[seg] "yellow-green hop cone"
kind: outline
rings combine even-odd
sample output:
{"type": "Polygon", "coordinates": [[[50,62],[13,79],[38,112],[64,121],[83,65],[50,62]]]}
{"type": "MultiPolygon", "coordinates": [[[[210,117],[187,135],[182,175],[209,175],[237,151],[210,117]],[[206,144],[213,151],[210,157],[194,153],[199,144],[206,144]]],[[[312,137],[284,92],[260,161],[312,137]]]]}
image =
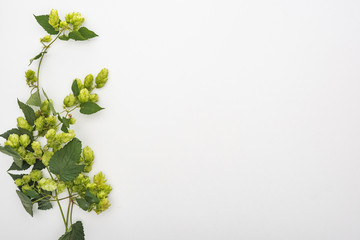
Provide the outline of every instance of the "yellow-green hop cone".
{"type": "Polygon", "coordinates": [[[19,135],[15,134],[10,134],[7,141],[6,140],[5,145],[7,145],[13,148],[18,148],[20,143],[19,140],[19,135]]]}
{"type": "Polygon", "coordinates": [[[42,174],[41,170],[34,170],[30,172],[30,177],[32,181],[38,181],[42,178],[42,174]]]}
{"type": "Polygon", "coordinates": [[[108,194],[104,191],[101,191],[97,193],[97,197],[100,199],[106,198],[108,194]]]}
{"type": "Polygon", "coordinates": [[[16,151],[18,152],[20,156],[24,158],[26,156],[27,152],[25,148],[26,147],[20,146],[16,151]]]}
{"type": "Polygon", "coordinates": [[[40,131],[39,132],[43,130],[45,123],[45,118],[42,116],[41,116],[37,118],[34,123],[36,128],[36,130],[40,131]]]}
{"type": "Polygon", "coordinates": [[[54,116],[50,116],[46,118],[45,119],[45,123],[49,126],[47,127],[52,128],[56,126],[57,122],[57,118],[54,116]]]}
{"type": "Polygon", "coordinates": [[[48,35],[44,36],[44,37],[40,39],[40,42],[50,42],[52,39],[50,35],[48,35]]]}
{"type": "Polygon", "coordinates": [[[99,203],[96,206],[95,212],[98,214],[99,214],[109,208],[110,206],[109,200],[106,198],[102,198],[104,199],[101,199],[99,203]]]}
{"type": "Polygon", "coordinates": [[[53,140],[55,138],[56,134],[56,130],[52,129],[51,129],[49,130],[48,130],[45,136],[47,140],[53,140]]]}
{"type": "Polygon", "coordinates": [[[51,26],[56,30],[58,30],[59,26],[59,18],[58,11],[54,9],[52,9],[49,15],[49,21],[48,21],[51,26]]]}
{"type": "Polygon", "coordinates": [[[74,130],[69,130],[68,133],[62,132],[56,135],[55,137],[55,141],[63,143],[66,143],[70,141],[75,137],[75,133],[74,130]]]}
{"type": "Polygon", "coordinates": [[[96,88],[102,88],[106,83],[108,79],[108,69],[104,68],[99,72],[99,74],[97,76],[95,80],[96,84],[96,88]]]}
{"type": "Polygon", "coordinates": [[[94,159],[94,153],[92,149],[88,146],[86,146],[83,150],[83,154],[85,163],[90,162],[92,162],[94,159]]]}
{"type": "Polygon", "coordinates": [[[92,163],[91,165],[85,166],[83,170],[83,172],[88,173],[92,170],[92,163]]]}
{"type": "Polygon", "coordinates": [[[98,94],[90,94],[90,96],[89,100],[92,102],[97,102],[98,100],[98,94]]]}
{"type": "Polygon", "coordinates": [[[84,83],[84,87],[88,89],[90,91],[92,89],[94,81],[94,78],[92,74],[88,74],[85,78],[84,83]]]}
{"type": "Polygon", "coordinates": [[[51,179],[46,178],[42,178],[42,179],[38,181],[39,186],[44,190],[49,191],[53,191],[57,189],[57,183],[51,179]]]}
{"type": "Polygon", "coordinates": [[[81,14],[77,12],[77,13],[74,12],[66,15],[65,19],[68,24],[72,24],[73,26],[73,30],[78,30],[80,26],[81,26],[85,19],[81,16],[81,14]]]}
{"type": "Polygon", "coordinates": [[[20,187],[19,186],[23,185],[23,182],[21,178],[17,178],[19,179],[15,179],[14,181],[16,185],[16,186],[20,187]]]}
{"type": "Polygon", "coordinates": [[[61,21],[60,24],[60,28],[67,29],[69,28],[68,23],[65,21],[61,21]]]}
{"type": "Polygon", "coordinates": [[[35,83],[37,82],[37,78],[34,71],[32,70],[27,70],[25,73],[26,81],[29,86],[31,86],[35,83]]]}
{"type": "Polygon", "coordinates": [[[21,135],[19,139],[20,145],[26,148],[30,143],[31,141],[30,137],[26,134],[22,134],[24,135],[21,135]]]}
{"type": "Polygon", "coordinates": [[[77,82],[77,83],[79,91],[83,89],[84,87],[84,86],[81,80],[77,78],[75,79],[77,82]]]}
{"type": "Polygon", "coordinates": [[[42,160],[42,163],[46,166],[50,165],[49,164],[49,162],[52,157],[54,153],[51,151],[48,151],[44,152],[44,153],[41,160],[42,160]]]}
{"type": "Polygon", "coordinates": [[[76,119],[73,117],[71,117],[70,120],[70,124],[72,125],[76,123],[76,119]]]}
{"type": "Polygon", "coordinates": [[[64,98],[63,104],[67,107],[71,107],[75,105],[76,103],[76,97],[72,94],[69,95],[64,98]]]}
{"type": "Polygon", "coordinates": [[[59,194],[60,193],[64,192],[64,191],[66,188],[66,186],[64,182],[59,182],[57,186],[57,190],[59,194]]]}
{"type": "Polygon", "coordinates": [[[83,88],[80,92],[78,96],[78,98],[81,103],[88,102],[90,97],[90,95],[88,89],[84,88],[83,88]]]}
{"type": "Polygon", "coordinates": [[[32,141],[31,147],[32,145],[32,149],[33,149],[36,156],[41,156],[42,154],[41,146],[40,142],[36,141],[34,141],[33,143],[32,141]]]}
{"type": "Polygon", "coordinates": [[[27,184],[22,186],[22,191],[25,192],[31,190],[33,190],[33,188],[27,184]]]}
{"type": "Polygon", "coordinates": [[[94,183],[98,186],[96,187],[103,187],[101,186],[105,185],[106,181],[105,176],[102,172],[97,173],[99,174],[94,175],[93,179],[94,183]]]}
{"type": "Polygon", "coordinates": [[[31,180],[31,179],[30,175],[24,175],[22,178],[22,182],[25,184],[29,183],[31,180]]]}
{"type": "Polygon", "coordinates": [[[31,132],[32,130],[32,128],[28,122],[22,117],[18,117],[17,120],[17,125],[20,129],[21,128],[25,129],[31,132]]]}
{"type": "MultiPolygon", "coordinates": [[[[47,99],[43,101],[41,106],[40,108],[41,112],[45,114],[45,115],[49,115],[50,111],[50,104],[48,100],[47,99]]],[[[51,99],[50,101],[52,102],[51,99]]]]}
{"type": "Polygon", "coordinates": [[[25,161],[30,165],[34,165],[36,162],[36,158],[34,154],[35,153],[29,152],[28,152],[24,158],[25,161]]]}

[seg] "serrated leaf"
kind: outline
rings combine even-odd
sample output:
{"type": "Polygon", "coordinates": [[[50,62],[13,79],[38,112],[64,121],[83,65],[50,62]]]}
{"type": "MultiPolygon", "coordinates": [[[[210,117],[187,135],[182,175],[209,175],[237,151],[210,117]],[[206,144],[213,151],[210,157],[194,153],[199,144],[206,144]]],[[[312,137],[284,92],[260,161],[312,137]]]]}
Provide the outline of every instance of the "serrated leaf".
{"type": "Polygon", "coordinates": [[[88,39],[86,38],[83,36],[82,36],[80,32],[76,31],[71,31],[73,32],[70,32],[68,36],[69,36],[69,38],[74,40],[77,41],[83,41],[88,39]]]}
{"type": "Polygon", "coordinates": [[[26,104],[34,106],[41,107],[41,99],[38,89],[36,92],[32,94],[26,103],[26,104]]]}
{"type": "Polygon", "coordinates": [[[14,163],[20,168],[22,168],[23,163],[23,159],[21,157],[14,149],[9,146],[4,146],[6,147],[0,146],[0,152],[1,152],[9,156],[13,157],[14,163]]]}
{"type": "Polygon", "coordinates": [[[34,121],[36,120],[36,116],[34,110],[29,106],[25,104],[18,100],[18,104],[20,108],[23,112],[26,119],[28,123],[32,126],[34,125],[34,121]]]}
{"type": "Polygon", "coordinates": [[[60,179],[66,182],[71,181],[77,177],[82,171],[85,165],[77,165],[80,158],[81,152],[81,141],[76,138],[73,139],[61,149],[54,154],[50,160],[49,165],[51,172],[60,176],[60,179]]]}
{"type": "Polygon", "coordinates": [[[89,114],[87,115],[95,113],[103,109],[105,109],[101,107],[97,104],[93,102],[84,102],[86,103],[81,103],[80,108],[80,112],[84,114],[89,114]]]}
{"type": "Polygon", "coordinates": [[[42,90],[44,94],[44,95],[48,101],[49,103],[50,109],[53,114],[54,115],[58,114],[57,113],[52,103],[44,90],[43,88],[42,90]]]}
{"type": "Polygon", "coordinates": [[[33,142],[33,137],[31,133],[28,130],[20,128],[18,129],[19,128],[14,128],[0,135],[2,137],[5,139],[8,139],[9,135],[12,134],[16,134],[20,136],[24,134],[27,134],[33,142]]]}
{"type": "Polygon", "coordinates": [[[30,62],[28,66],[30,66],[34,60],[35,60],[39,59],[42,55],[46,53],[47,52],[42,52],[40,53],[34,57],[35,58],[30,59],[30,62]]]}
{"type": "Polygon", "coordinates": [[[87,200],[90,204],[95,203],[97,203],[95,204],[99,203],[99,199],[88,190],[90,189],[87,189],[85,195],[86,202],[87,200]]]}
{"type": "Polygon", "coordinates": [[[85,211],[87,211],[89,209],[90,205],[85,199],[81,198],[77,198],[76,200],[79,205],[79,207],[83,209],[85,211]]]}
{"type": "Polygon", "coordinates": [[[22,171],[26,170],[30,168],[30,165],[26,162],[24,161],[21,168],[16,165],[15,162],[13,162],[9,169],[6,171],[22,171]]]}
{"type": "Polygon", "coordinates": [[[74,80],[72,84],[72,91],[75,97],[77,97],[79,94],[79,90],[77,82],[77,80],[74,80]]]}
{"type": "Polygon", "coordinates": [[[43,199],[39,201],[38,202],[38,209],[41,210],[47,210],[52,208],[52,205],[50,201],[49,202],[49,198],[44,198],[46,199],[43,199]]]}
{"type": "Polygon", "coordinates": [[[43,15],[35,16],[34,14],[34,16],[39,24],[43,27],[43,29],[49,33],[49,34],[54,35],[58,34],[60,32],[56,30],[49,24],[48,20],[49,22],[49,15],[43,15]]]}
{"type": "Polygon", "coordinates": [[[16,191],[26,211],[32,216],[33,216],[33,205],[30,198],[25,194],[24,193],[19,191],[19,190],[16,191]]]}
{"type": "Polygon", "coordinates": [[[12,178],[14,180],[21,178],[26,174],[14,174],[8,173],[12,178]]]}
{"type": "Polygon", "coordinates": [[[38,198],[39,196],[39,194],[34,190],[25,190],[25,194],[31,198],[38,198]]]}
{"type": "Polygon", "coordinates": [[[78,31],[84,38],[88,39],[93,38],[98,36],[97,34],[90,30],[85,27],[81,27],[78,31]]]}
{"type": "Polygon", "coordinates": [[[70,119],[63,117],[60,116],[60,114],[58,114],[58,118],[61,123],[63,123],[61,129],[63,132],[68,133],[68,129],[70,126],[70,119]]]}
{"type": "Polygon", "coordinates": [[[60,36],[59,39],[61,40],[68,41],[70,39],[69,36],[68,36],[64,34],[60,36]]]}
{"type": "Polygon", "coordinates": [[[67,232],[58,239],[60,240],[85,240],[85,236],[83,226],[81,221],[77,221],[77,222],[71,225],[69,232],[67,232]]]}

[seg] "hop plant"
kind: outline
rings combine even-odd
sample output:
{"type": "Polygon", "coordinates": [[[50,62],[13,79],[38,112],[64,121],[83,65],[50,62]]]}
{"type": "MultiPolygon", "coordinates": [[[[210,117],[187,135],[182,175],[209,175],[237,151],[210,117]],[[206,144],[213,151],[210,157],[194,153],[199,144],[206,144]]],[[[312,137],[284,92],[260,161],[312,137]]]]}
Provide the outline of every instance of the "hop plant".
{"type": "Polygon", "coordinates": [[[57,10],[52,9],[49,15],[35,16],[36,20],[49,33],[39,40],[43,47],[40,53],[30,60],[30,64],[39,58],[37,75],[31,68],[25,72],[26,83],[30,88],[31,94],[26,104],[18,100],[18,104],[24,115],[17,118],[17,127],[0,135],[5,138],[4,146],[0,146],[0,152],[13,157],[13,162],[8,171],[17,170],[28,170],[28,174],[10,174],[18,190],[16,191],[26,211],[33,217],[33,205],[38,205],[38,210],[46,210],[53,207],[52,202],[57,202],[61,213],[65,228],[65,233],[59,240],[84,240],[82,221],[72,222],[73,208],[75,204],[87,212],[93,211],[99,214],[110,207],[109,195],[112,190],[104,174],[100,172],[90,178],[90,176],[95,159],[94,151],[88,146],[82,148],[82,143],[76,136],[75,132],[71,127],[77,120],[70,114],[77,109],[83,114],[93,114],[103,109],[96,103],[100,100],[98,93],[94,93],[96,89],[104,87],[108,80],[108,69],[102,68],[95,78],[91,73],[86,75],[84,79],[76,78],[72,81],[71,92],[63,99],[63,110],[60,112],[55,109],[53,101],[48,97],[44,90],[40,91],[39,81],[41,64],[51,45],[58,39],[65,41],[71,39],[77,41],[84,41],[96,37],[95,33],[82,25],[85,20],[80,13],[74,12],[66,15],[65,20],[61,20],[57,10]],[[68,208],[65,212],[59,202],[64,200],[68,202],[68,208]],[[68,194],[67,197],[59,197],[61,194],[68,194]]]}

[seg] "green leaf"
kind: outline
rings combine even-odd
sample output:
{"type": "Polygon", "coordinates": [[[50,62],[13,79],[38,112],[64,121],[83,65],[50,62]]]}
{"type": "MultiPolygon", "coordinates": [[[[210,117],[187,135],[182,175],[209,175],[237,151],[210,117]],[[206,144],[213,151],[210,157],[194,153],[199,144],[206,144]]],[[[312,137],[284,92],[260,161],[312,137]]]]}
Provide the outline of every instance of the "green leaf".
{"type": "Polygon", "coordinates": [[[68,41],[70,39],[69,36],[68,36],[64,34],[60,36],[59,39],[61,40],[68,41]]]}
{"type": "Polygon", "coordinates": [[[18,190],[16,191],[26,211],[32,216],[33,216],[33,205],[30,198],[25,194],[22,192],[18,190]]]}
{"type": "Polygon", "coordinates": [[[84,38],[88,39],[93,38],[99,36],[93,32],[85,27],[81,27],[78,31],[84,38]]]}
{"type": "Polygon", "coordinates": [[[85,240],[85,236],[83,226],[81,221],[77,221],[77,222],[71,225],[70,230],[60,237],[59,240],[85,240]]]}
{"type": "Polygon", "coordinates": [[[41,210],[47,210],[52,208],[52,205],[50,201],[49,202],[49,198],[44,198],[46,199],[43,199],[39,201],[38,202],[38,209],[41,210]]]}
{"type": "Polygon", "coordinates": [[[33,61],[38,59],[47,52],[42,52],[40,53],[33,58],[29,60],[31,61],[30,62],[28,66],[30,66],[31,65],[33,61]]]}
{"type": "Polygon", "coordinates": [[[23,159],[21,157],[14,149],[9,146],[4,146],[6,147],[0,146],[0,152],[1,152],[9,156],[13,157],[14,163],[20,168],[22,168],[23,163],[23,159]]]}
{"type": "MultiPolygon", "coordinates": [[[[45,168],[46,167],[39,158],[38,160],[37,158],[35,165],[34,163],[34,168],[33,166],[32,170],[41,170],[45,168]]],[[[24,164],[27,162],[22,163],[24,164]]]]}
{"type": "Polygon", "coordinates": [[[56,115],[57,113],[52,103],[44,90],[43,88],[42,90],[44,94],[44,95],[48,101],[49,102],[50,110],[52,111],[53,115],[56,115]]]}
{"type": "Polygon", "coordinates": [[[39,90],[36,91],[36,92],[32,94],[26,103],[26,104],[34,106],[41,107],[41,102],[42,104],[39,92],[39,90]]]}
{"type": "Polygon", "coordinates": [[[85,211],[87,211],[89,209],[90,205],[85,199],[81,198],[77,198],[76,200],[79,205],[79,207],[83,209],[85,211]]]}
{"type": "Polygon", "coordinates": [[[80,108],[80,112],[84,114],[92,114],[97,112],[103,109],[105,109],[101,107],[97,104],[93,102],[84,102],[86,103],[81,103],[80,108]]]}
{"type": "Polygon", "coordinates": [[[8,139],[9,135],[12,134],[16,134],[20,136],[24,134],[27,134],[33,142],[33,137],[31,133],[28,130],[20,128],[18,129],[19,128],[14,128],[0,135],[2,137],[5,139],[8,139]]]}
{"type": "Polygon", "coordinates": [[[98,204],[99,203],[99,199],[94,195],[91,193],[90,193],[89,189],[87,189],[85,195],[86,202],[87,200],[90,204],[94,203],[98,204]]]}
{"type": "Polygon", "coordinates": [[[68,129],[70,126],[70,119],[63,117],[59,116],[61,115],[59,113],[58,116],[59,121],[63,123],[61,129],[63,132],[68,133],[68,129]]]}
{"type": "Polygon", "coordinates": [[[49,34],[54,35],[58,34],[60,32],[56,30],[49,24],[48,20],[49,22],[49,15],[43,15],[35,16],[34,14],[34,16],[39,24],[43,27],[43,29],[49,33],[49,34]]]}
{"type": "Polygon", "coordinates": [[[28,123],[32,126],[34,125],[34,121],[36,120],[36,116],[34,110],[29,106],[25,104],[18,100],[18,104],[20,108],[23,112],[26,119],[28,123]]]}
{"type": "Polygon", "coordinates": [[[31,198],[38,198],[40,195],[34,190],[25,190],[25,194],[31,198]]]}
{"type": "Polygon", "coordinates": [[[74,179],[80,174],[84,167],[84,165],[77,165],[80,158],[81,152],[81,141],[76,138],[73,139],[61,149],[54,154],[50,160],[49,165],[51,172],[60,176],[60,179],[66,182],[74,179]]]}
{"type": "Polygon", "coordinates": [[[79,94],[79,90],[77,82],[77,80],[74,80],[72,84],[72,91],[75,97],[77,97],[79,94]]]}
{"type": "Polygon", "coordinates": [[[30,168],[30,165],[26,162],[24,161],[22,165],[22,167],[18,167],[15,163],[16,162],[13,162],[9,169],[6,171],[22,171],[26,170],[30,168]]]}
{"type": "Polygon", "coordinates": [[[70,32],[68,36],[69,36],[69,38],[74,40],[77,41],[83,41],[88,39],[86,38],[83,36],[82,36],[80,32],[76,31],[71,31],[73,32],[70,32]]]}
{"type": "Polygon", "coordinates": [[[18,174],[20,175],[8,173],[12,178],[14,180],[21,178],[26,174],[18,174]]]}

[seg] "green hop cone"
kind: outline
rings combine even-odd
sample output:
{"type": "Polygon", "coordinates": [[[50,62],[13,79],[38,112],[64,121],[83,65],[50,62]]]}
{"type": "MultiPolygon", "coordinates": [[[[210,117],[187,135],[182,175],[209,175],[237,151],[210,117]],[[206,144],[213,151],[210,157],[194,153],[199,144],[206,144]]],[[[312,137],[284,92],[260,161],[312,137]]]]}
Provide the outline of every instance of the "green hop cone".
{"type": "Polygon", "coordinates": [[[103,200],[102,198],[96,206],[95,212],[98,214],[102,213],[103,212],[110,207],[110,204],[108,199],[107,198],[103,198],[103,200]]]}
{"type": "Polygon", "coordinates": [[[42,163],[46,166],[50,165],[49,164],[49,162],[52,157],[54,153],[55,152],[49,151],[45,151],[42,157],[42,163]]]}
{"type": "Polygon", "coordinates": [[[63,104],[67,107],[71,107],[75,105],[76,103],[76,97],[72,94],[69,95],[64,98],[63,104]]]}
{"type": "Polygon", "coordinates": [[[25,192],[31,190],[33,190],[33,188],[27,184],[22,186],[22,191],[25,192]]]}
{"type": "Polygon", "coordinates": [[[37,131],[41,132],[43,130],[45,123],[45,118],[42,116],[41,116],[37,118],[34,123],[37,131]]]}
{"type": "Polygon", "coordinates": [[[65,30],[69,28],[68,23],[65,21],[61,21],[60,24],[60,28],[64,29],[65,30]]]}
{"type": "Polygon", "coordinates": [[[92,102],[98,102],[98,94],[90,94],[90,96],[89,100],[92,102]]]}
{"type": "Polygon", "coordinates": [[[102,88],[106,83],[108,79],[108,69],[104,68],[99,72],[99,74],[97,76],[95,80],[96,84],[96,88],[102,88]]]}
{"type": "Polygon", "coordinates": [[[87,102],[89,101],[90,95],[88,89],[84,88],[80,91],[78,98],[81,103],[87,102]]]}
{"type": "Polygon", "coordinates": [[[42,178],[42,174],[41,170],[33,170],[30,172],[30,176],[31,180],[35,182],[40,180],[42,178]]]}
{"type": "Polygon", "coordinates": [[[94,81],[94,78],[92,74],[88,74],[85,78],[84,83],[84,87],[88,89],[90,91],[92,90],[94,81]]]}
{"type": "Polygon", "coordinates": [[[48,141],[50,140],[50,141],[54,139],[56,135],[56,130],[52,129],[48,130],[45,136],[48,141]]]}
{"type": "Polygon", "coordinates": [[[18,152],[20,156],[24,158],[26,156],[27,152],[25,148],[26,147],[20,146],[16,151],[18,152]]]}
{"type": "Polygon", "coordinates": [[[15,134],[10,134],[7,141],[6,140],[5,145],[7,145],[11,147],[16,149],[17,147],[18,149],[20,142],[19,143],[20,138],[19,140],[19,135],[15,134]]]}
{"type": "Polygon", "coordinates": [[[32,128],[28,122],[22,117],[18,117],[17,120],[17,125],[20,129],[21,128],[25,129],[31,132],[32,130],[32,128]]]}
{"type": "Polygon", "coordinates": [[[52,9],[49,15],[49,21],[48,21],[51,26],[56,30],[58,30],[59,26],[59,20],[60,22],[59,18],[58,11],[54,9],[52,9]]]}
{"type": "Polygon", "coordinates": [[[16,186],[20,187],[19,186],[23,185],[23,182],[21,178],[17,178],[19,179],[15,179],[14,181],[16,185],[16,186]]]}
{"type": "Polygon", "coordinates": [[[31,147],[32,145],[32,149],[33,149],[36,156],[41,156],[42,154],[41,146],[40,142],[36,141],[34,141],[33,143],[32,141],[31,147]]]}
{"type": "Polygon", "coordinates": [[[20,143],[20,145],[26,148],[30,143],[31,141],[30,137],[26,134],[22,134],[24,135],[21,135],[19,139],[20,143]]]}
{"type": "Polygon", "coordinates": [[[59,182],[57,186],[57,189],[58,193],[61,193],[65,191],[66,187],[65,183],[63,182],[59,182]]]}
{"type": "Polygon", "coordinates": [[[84,162],[86,163],[88,162],[92,162],[94,159],[94,153],[92,149],[88,146],[86,146],[83,150],[84,162]]]}
{"type": "Polygon", "coordinates": [[[36,162],[36,158],[34,154],[35,153],[29,152],[28,152],[24,158],[25,161],[30,165],[34,165],[36,162]]]}
{"type": "Polygon", "coordinates": [[[52,39],[50,35],[46,35],[46,36],[40,39],[40,42],[50,42],[52,39]]]}
{"type": "Polygon", "coordinates": [[[47,191],[53,191],[57,189],[57,184],[54,180],[46,178],[42,178],[42,179],[38,181],[39,186],[44,190],[47,191]]]}
{"type": "Polygon", "coordinates": [[[74,13],[67,14],[65,18],[65,19],[67,23],[72,25],[73,26],[73,30],[78,30],[80,26],[81,26],[85,19],[81,16],[81,14],[77,12],[78,13],[72,12],[74,13]]]}
{"type": "Polygon", "coordinates": [[[70,120],[70,124],[72,125],[76,123],[76,119],[73,117],[71,117],[70,120]]]}
{"type": "Polygon", "coordinates": [[[33,85],[37,82],[37,78],[34,71],[32,70],[27,70],[25,73],[26,81],[29,86],[35,86],[33,85]]]}

